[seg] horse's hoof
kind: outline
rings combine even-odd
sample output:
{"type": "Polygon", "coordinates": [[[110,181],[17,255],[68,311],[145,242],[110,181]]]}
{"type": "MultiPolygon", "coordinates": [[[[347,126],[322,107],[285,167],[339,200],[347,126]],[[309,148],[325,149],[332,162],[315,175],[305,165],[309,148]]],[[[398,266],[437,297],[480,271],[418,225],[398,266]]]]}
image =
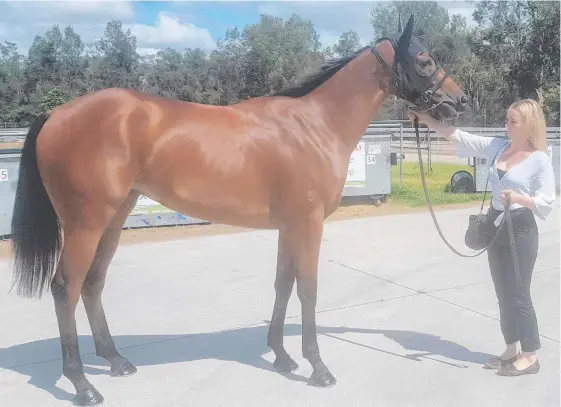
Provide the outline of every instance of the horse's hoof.
{"type": "Polygon", "coordinates": [[[277,357],[274,362],[274,367],[278,372],[282,372],[286,373],[293,372],[299,368],[298,364],[289,356],[281,358],[277,357]]]}
{"type": "Polygon", "coordinates": [[[137,368],[131,363],[129,361],[125,361],[123,364],[118,367],[114,368],[113,366],[111,369],[111,376],[116,377],[130,376],[137,372],[137,368]]]}
{"type": "Polygon", "coordinates": [[[104,400],[103,396],[93,387],[82,392],[77,393],[74,399],[74,404],[81,406],[94,406],[102,404],[104,400]]]}
{"type": "Polygon", "coordinates": [[[333,375],[328,371],[317,373],[314,371],[310,378],[310,384],[316,387],[327,388],[335,386],[337,381],[333,375]]]}

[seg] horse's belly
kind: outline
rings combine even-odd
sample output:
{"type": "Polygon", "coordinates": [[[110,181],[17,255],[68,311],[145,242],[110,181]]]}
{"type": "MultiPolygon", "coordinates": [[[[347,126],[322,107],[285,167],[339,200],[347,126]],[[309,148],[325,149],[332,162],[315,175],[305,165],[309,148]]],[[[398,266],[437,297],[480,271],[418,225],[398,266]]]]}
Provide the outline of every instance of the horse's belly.
{"type": "Polygon", "coordinates": [[[237,226],[245,226],[253,228],[270,228],[272,225],[270,219],[270,209],[268,203],[250,196],[235,196],[227,194],[209,194],[189,199],[172,199],[171,205],[177,206],[179,212],[215,223],[227,224],[237,226]]]}
{"type": "Polygon", "coordinates": [[[245,176],[233,177],[229,179],[222,179],[218,177],[186,174],[182,177],[160,178],[160,182],[140,183],[136,185],[135,189],[157,201],[168,208],[188,216],[214,223],[253,228],[275,228],[271,218],[268,188],[264,181],[253,176],[245,176]]]}

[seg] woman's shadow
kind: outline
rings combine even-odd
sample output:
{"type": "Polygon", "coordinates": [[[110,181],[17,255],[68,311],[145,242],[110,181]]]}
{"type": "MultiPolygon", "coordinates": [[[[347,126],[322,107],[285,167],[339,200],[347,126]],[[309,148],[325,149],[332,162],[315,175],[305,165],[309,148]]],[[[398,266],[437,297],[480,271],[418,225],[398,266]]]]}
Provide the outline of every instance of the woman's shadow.
{"type": "MultiPolygon", "coordinates": [[[[181,335],[131,335],[113,336],[117,347],[137,367],[210,359],[233,361],[268,371],[274,371],[272,363],[262,357],[270,351],[266,344],[268,325],[259,325],[226,331],[181,335]]],[[[317,326],[318,333],[352,344],[412,361],[419,361],[432,355],[438,355],[457,361],[484,364],[491,355],[471,351],[465,347],[429,334],[407,331],[317,326]],[[418,353],[402,355],[352,341],[335,335],[345,333],[381,334],[400,344],[404,349],[418,353]]],[[[55,385],[61,377],[62,367],[59,338],[51,338],[0,349],[0,368],[13,371],[29,377],[28,383],[49,393],[59,400],[72,400],[74,396],[55,385]]],[[[92,338],[88,335],[82,335],[78,338],[86,375],[108,374],[108,365],[103,359],[96,356],[92,338]]],[[[284,336],[301,335],[301,324],[285,324],[284,336]]],[[[292,381],[307,382],[307,378],[295,373],[282,374],[292,381]]],[[[440,361],[453,367],[467,368],[467,366],[440,361]]]]}

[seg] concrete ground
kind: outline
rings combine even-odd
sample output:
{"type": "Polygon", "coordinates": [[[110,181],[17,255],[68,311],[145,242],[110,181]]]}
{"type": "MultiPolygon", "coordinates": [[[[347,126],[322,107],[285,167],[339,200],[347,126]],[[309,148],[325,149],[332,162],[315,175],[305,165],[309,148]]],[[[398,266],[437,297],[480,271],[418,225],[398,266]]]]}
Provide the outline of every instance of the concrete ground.
{"type": "MultiPolygon", "coordinates": [[[[542,369],[540,374],[507,379],[481,367],[491,355],[502,351],[504,346],[499,325],[497,304],[486,261],[486,254],[473,259],[460,258],[448,249],[438,236],[429,213],[397,215],[333,222],[326,226],[321,256],[317,313],[318,339],[323,359],[339,381],[334,388],[320,389],[305,384],[312,370],[301,356],[301,334],[298,297],[293,293],[289,306],[285,330],[285,346],[301,368],[287,377],[272,371],[273,354],[266,346],[267,322],[272,313],[277,233],[268,231],[189,238],[179,241],[148,243],[120,247],[112,264],[104,294],[104,305],[116,345],[139,369],[136,375],[125,378],[111,378],[106,363],[96,356],[82,303],[77,310],[78,329],[86,374],[106,399],[105,405],[119,407],[224,406],[320,406],[463,407],[530,406],[551,407],[560,405],[559,288],[560,209],[558,201],[549,222],[540,222],[540,248],[531,289],[541,331],[542,348],[539,353],[542,369]]],[[[74,388],[62,374],[58,330],[50,293],[38,301],[7,295],[11,276],[8,262],[0,263],[0,407],[70,406],[74,388]]],[[[445,236],[459,251],[471,253],[462,243],[468,215],[478,209],[474,208],[436,213],[445,236]]]]}

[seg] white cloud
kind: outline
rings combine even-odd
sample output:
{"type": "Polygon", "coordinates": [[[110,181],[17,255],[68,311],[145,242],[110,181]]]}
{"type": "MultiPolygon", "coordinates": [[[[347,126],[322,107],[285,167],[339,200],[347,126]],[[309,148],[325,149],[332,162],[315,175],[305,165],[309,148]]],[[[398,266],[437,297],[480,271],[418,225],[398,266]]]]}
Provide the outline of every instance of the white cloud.
{"type": "Polygon", "coordinates": [[[57,2],[56,3],[58,10],[67,15],[72,14],[82,15],[86,13],[90,17],[101,17],[122,18],[129,19],[135,17],[134,8],[131,2],[125,1],[114,1],[110,2],[106,1],[95,1],[87,0],[85,1],[79,1],[57,2]]]}
{"type": "Polygon", "coordinates": [[[157,54],[160,49],[156,48],[146,48],[142,47],[144,48],[137,48],[137,52],[140,56],[144,56],[153,55],[157,54]]]}
{"type": "Polygon", "coordinates": [[[154,49],[168,47],[166,46],[183,49],[191,47],[195,48],[199,47],[208,50],[214,49],[216,46],[215,42],[212,38],[208,29],[198,27],[191,23],[184,23],[180,22],[179,18],[170,14],[164,12],[160,12],[157,20],[154,25],[138,24],[127,25],[125,28],[130,28],[132,34],[136,36],[140,45],[154,49]]]}
{"type": "Polygon", "coordinates": [[[0,38],[5,37],[7,37],[9,30],[7,25],[3,23],[0,23],[0,38]]]}
{"type": "Polygon", "coordinates": [[[181,50],[188,47],[200,47],[208,50],[213,49],[216,45],[208,30],[197,26],[168,13],[159,12],[158,19],[152,24],[137,24],[133,1],[88,0],[88,1],[38,1],[0,2],[0,14],[2,18],[0,25],[0,42],[6,41],[15,42],[22,54],[26,54],[36,35],[42,35],[56,24],[62,30],[69,25],[79,34],[85,45],[89,44],[102,37],[108,21],[113,19],[121,21],[125,30],[130,28],[132,34],[137,37],[137,50],[139,54],[144,55],[154,54],[160,49],[168,46],[181,50]]]}
{"type": "Polygon", "coordinates": [[[339,42],[340,34],[336,32],[323,30],[319,30],[318,32],[319,36],[319,39],[323,47],[328,47],[328,46],[332,47],[339,42]]]}
{"type": "Polygon", "coordinates": [[[475,5],[466,2],[462,0],[452,0],[448,1],[441,1],[440,3],[442,6],[447,8],[450,17],[455,14],[458,14],[465,18],[468,26],[475,24],[472,15],[475,9],[475,5]]]}
{"type": "Polygon", "coordinates": [[[286,19],[293,13],[299,15],[303,18],[311,21],[319,35],[323,46],[332,45],[337,42],[341,34],[346,31],[353,30],[359,35],[361,42],[366,43],[373,39],[374,33],[373,29],[370,23],[370,11],[374,8],[376,4],[372,2],[351,1],[297,2],[293,2],[277,1],[258,6],[260,13],[268,14],[286,19]]]}
{"type": "Polygon", "coordinates": [[[26,54],[36,35],[42,35],[56,24],[62,30],[67,26],[72,26],[81,37],[83,42],[87,44],[102,36],[107,22],[112,19],[120,20],[124,23],[129,22],[134,22],[135,16],[134,6],[131,2],[115,1],[110,4],[105,1],[22,1],[18,2],[0,2],[0,11],[5,29],[0,28],[0,41],[11,41],[17,44],[21,53],[26,54]]]}
{"type": "MultiPolygon", "coordinates": [[[[36,35],[42,35],[57,23],[61,29],[70,24],[80,36],[85,44],[89,44],[102,36],[107,22],[112,19],[121,20],[125,29],[130,28],[132,33],[137,37],[138,52],[143,55],[152,54],[165,47],[172,47],[180,50],[190,47],[198,47],[208,50],[214,49],[216,45],[208,29],[195,24],[202,24],[196,15],[181,12],[189,3],[177,2],[177,6],[171,7],[172,13],[160,12],[156,20],[150,24],[141,24],[136,22],[135,7],[132,1],[90,0],[78,1],[38,1],[0,2],[0,14],[2,18],[0,25],[0,42],[7,41],[15,42],[22,53],[26,54],[36,35]]],[[[312,22],[318,33],[323,46],[335,45],[344,31],[353,30],[357,32],[363,45],[372,40],[375,34],[370,23],[370,12],[379,2],[353,1],[273,1],[258,4],[259,11],[286,19],[295,13],[312,22]]],[[[466,17],[469,25],[474,6],[464,1],[442,1],[441,4],[448,9],[450,14],[458,13],[466,17]]]]}
{"type": "Polygon", "coordinates": [[[132,2],[124,1],[115,1],[110,4],[105,1],[94,0],[92,1],[22,1],[17,2],[11,1],[1,3],[2,14],[6,21],[12,21],[33,23],[33,21],[66,24],[82,23],[96,21],[105,21],[112,18],[124,21],[134,19],[135,14],[132,2]]]}
{"type": "MultiPolygon", "coordinates": [[[[320,36],[320,40],[324,46],[332,45],[337,42],[341,34],[346,31],[353,30],[359,35],[361,42],[365,44],[374,39],[375,35],[373,28],[370,22],[371,12],[378,4],[388,2],[384,1],[369,2],[365,1],[275,1],[259,5],[259,12],[287,19],[293,13],[311,21],[320,36]]],[[[440,5],[448,9],[449,15],[460,14],[466,18],[468,25],[473,22],[471,15],[474,9],[474,5],[462,0],[439,1],[440,5]]]]}

